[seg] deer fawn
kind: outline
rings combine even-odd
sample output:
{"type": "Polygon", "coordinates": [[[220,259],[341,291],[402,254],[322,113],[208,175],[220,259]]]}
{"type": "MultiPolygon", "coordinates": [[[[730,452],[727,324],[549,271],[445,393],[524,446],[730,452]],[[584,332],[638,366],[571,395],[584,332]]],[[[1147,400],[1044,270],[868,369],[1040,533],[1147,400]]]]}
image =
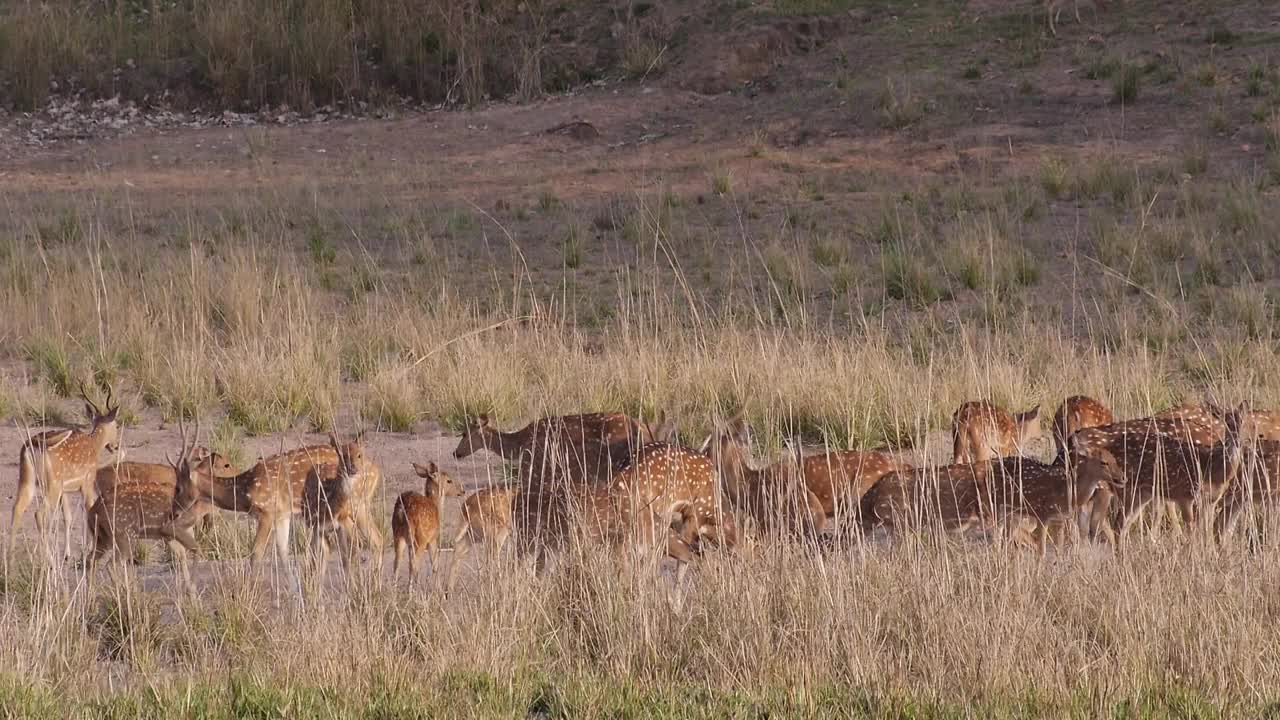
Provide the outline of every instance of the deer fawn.
{"type": "MultiPolygon", "coordinates": [[[[314,464],[307,473],[300,502],[302,519],[311,533],[311,548],[313,564],[323,578],[326,569],[331,537],[336,539],[344,570],[349,572],[354,538],[363,508],[361,479],[380,476],[373,461],[368,458],[358,434],[351,442],[341,443],[335,434],[330,433],[330,446],[337,457],[337,463],[314,464]]],[[[375,552],[375,564],[380,565],[380,541],[375,552]]]]}
{"type": "Polygon", "coordinates": [[[73,429],[47,431],[30,437],[22,446],[19,453],[19,478],[12,512],[8,549],[12,552],[20,519],[39,492],[41,501],[35,511],[37,528],[48,550],[46,533],[48,512],[61,506],[65,526],[64,559],[71,556],[71,510],[63,498],[64,493],[80,491],[87,514],[96,499],[94,480],[96,472],[102,464],[102,452],[114,453],[117,449],[119,431],[117,423],[118,405],[112,406],[112,393],[108,387],[105,411],[91,401],[81,383],[80,392],[92,425],[88,431],[73,429]]]}
{"type": "Polygon", "coordinates": [[[992,403],[984,401],[970,401],[961,405],[954,414],[952,424],[953,448],[953,464],[982,463],[998,457],[1020,454],[1022,448],[1042,435],[1039,419],[1039,405],[1025,412],[1013,414],[992,403]]]}
{"type": "MultiPolygon", "coordinates": [[[[188,588],[192,587],[187,560],[187,551],[196,551],[196,544],[191,532],[192,526],[179,523],[181,512],[198,501],[193,489],[192,476],[212,476],[215,467],[213,455],[206,455],[197,462],[194,457],[195,447],[188,447],[184,426],[180,424],[181,452],[177,461],[166,457],[175,480],[173,485],[163,481],[118,483],[106,486],[91,508],[87,517],[90,531],[94,540],[89,562],[91,569],[103,558],[114,551],[117,558],[126,561],[132,558],[134,542],[145,539],[162,540],[166,542],[188,588]]],[[[200,430],[197,422],[196,438],[200,430]]]]}
{"type": "Polygon", "coordinates": [[[491,559],[497,556],[506,544],[512,531],[513,501],[520,491],[518,487],[495,487],[477,491],[466,497],[462,505],[462,524],[452,543],[453,557],[449,566],[450,584],[454,567],[463,560],[473,544],[482,543],[487,549],[487,555],[491,559]]]}
{"type": "Polygon", "coordinates": [[[425,481],[423,493],[409,492],[402,493],[395,502],[391,519],[394,547],[393,575],[397,575],[406,551],[410,585],[416,580],[418,554],[425,551],[432,575],[438,567],[439,534],[442,523],[443,502],[445,497],[459,497],[463,492],[447,473],[439,470],[435,463],[431,462],[424,466],[413,463],[414,472],[425,481]]]}
{"type": "Polygon", "coordinates": [[[494,427],[487,415],[481,415],[469,425],[454,453],[455,458],[462,459],[481,449],[497,453],[506,461],[520,464],[520,479],[536,484],[561,478],[572,484],[587,482],[608,482],[616,472],[628,463],[633,452],[659,435],[668,433],[664,421],[658,430],[621,413],[599,413],[542,418],[517,431],[503,432],[494,427]]]}
{"type": "Polygon", "coordinates": [[[1052,429],[1055,448],[1055,462],[1065,461],[1068,440],[1078,430],[1114,424],[1114,414],[1105,406],[1096,400],[1086,396],[1076,395],[1067,398],[1055,412],[1052,423],[1052,429]]]}

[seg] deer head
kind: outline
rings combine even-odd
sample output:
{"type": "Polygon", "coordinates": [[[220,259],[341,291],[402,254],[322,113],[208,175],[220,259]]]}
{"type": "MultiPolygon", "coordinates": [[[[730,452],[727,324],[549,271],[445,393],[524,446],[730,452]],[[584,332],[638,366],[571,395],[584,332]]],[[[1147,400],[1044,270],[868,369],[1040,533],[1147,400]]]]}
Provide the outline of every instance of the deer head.
{"type": "Polygon", "coordinates": [[[102,436],[104,449],[111,454],[118,450],[118,443],[119,429],[117,423],[119,404],[112,405],[113,396],[111,386],[107,387],[106,409],[101,409],[89,396],[82,381],[79,386],[81,398],[85,401],[85,409],[91,423],[91,434],[102,436]]]}
{"type": "Polygon", "coordinates": [[[487,414],[480,414],[475,420],[469,423],[458,445],[453,454],[456,459],[464,459],[480,449],[491,449],[493,438],[497,431],[492,425],[487,414]]]}
{"type": "Polygon", "coordinates": [[[453,479],[446,473],[440,470],[435,462],[430,462],[425,466],[412,462],[415,473],[424,480],[424,494],[430,497],[457,497],[463,495],[463,491],[453,479]]]}
{"type": "Polygon", "coordinates": [[[1024,446],[1032,441],[1042,437],[1042,430],[1040,422],[1040,406],[1037,405],[1031,409],[1023,412],[1013,414],[1019,446],[1024,446]]]}

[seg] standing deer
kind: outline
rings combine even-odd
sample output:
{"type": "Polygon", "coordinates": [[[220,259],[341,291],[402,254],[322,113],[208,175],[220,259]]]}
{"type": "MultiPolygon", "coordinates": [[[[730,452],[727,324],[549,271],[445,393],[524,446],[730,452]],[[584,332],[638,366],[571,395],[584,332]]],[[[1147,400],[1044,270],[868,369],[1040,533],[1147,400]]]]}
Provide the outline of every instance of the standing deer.
{"type": "Polygon", "coordinates": [[[1115,420],[1112,411],[1098,401],[1084,395],[1075,395],[1067,398],[1055,412],[1052,423],[1052,429],[1055,448],[1055,463],[1065,461],[1068,439],[1079,430],[1113,424],[1115,420]]]}
{"type": "Polygon", "coordinates": [[[172,485],[164,481],[115,483],[105,487],[90,509],[87,519],[94,542],[89,564],[91,568],[113,551],[118,559],[127,561],[133,557],[133,545],[138,540],[163,540],[171,549],[174,561],[180,569],[183,581],[190,590],[192,586],[187,559],[187,551],[197,551],[191,525],[178,522],[182,511],[197,503],[192,476],[212,476],[214,472],[214,455],[207,455],[197,461],[194,456],[194,443],[200,431],[197,421],[196,435],[192,440],[192,447],[188,447],[184,426],[180,424],[181,450],[177,462],[165,456],[175,481],[172,485]]]}
{"type": "MultiPolygon", "coordinates": [[[[314,565],[322,577],[326,570],[331,537],[336,539],[344,570],[349,572],[354,540],[363,504],[361,479],[381,476],[372,460],[368,459],[359,436],[347,443],[340,443],[335,434],[330,433],[330,446],[337,457],[337,462],[312,465],[306,476],[301,501],[301,515],[306,526],[311,532],[310,548],[314,565]]],[[[380,541],[375,556],[375,564],[380,565],[380,541]]]]}
{"type": "Polygon", "coordinates": [[[475,422],[469,424],[454,453],[455,458],[462,459],[481,449],[497,453],[506,461],[519,464],[521,481],[537,485],[558,480],[571,484],[592,483],[607,483],[618,470],[625,466],[638,448],[669,432],[664,421],[656,428],[620,413],[598,413],[542,418],[515,432],[503,432],[494,427],[487,415],[480,415],[475,422]]]}
{"type": "MultiPolygon", "coordinates": [[[[793,455],[805,487],[816,496],[829,523],[841,517],[854,519],[861,499],[868,490],[887,474],[912,469],[911,465],[886,447],[868,451],[827,450],[821,447],[807,448],[796,437],[784,442],[788,454],[793,455]]],[[[739,440],[743,445],[748,440],[745,429],[739,440]]]]}
{"type": "Polygon", "coordinates": [[[184,510],[179,525],[192,525],[205,511],[201,503],[207,503],[219,509],[250,514],[256,520],[256,531],[250,565],[255,567],[265,554],[268,543],[273,540],[279,560],[287,564],[289,552],[289,534],[292,516],[302,511],[302,496],[305,492],[306,478],[314,466],[327,463],[337,465],[337,452],[331,446],[317,446],[299,449],[260,460],[252,467],[231,478],[208,476],[178,477],[178,493],[189,492],[197,501],[184,510]],[[192,486],[189,490],[184,488],[184,482],[192,486]]]}
{"type": "Polygon", "coordinates": [[[613,480],[609,487],[609,493],[617,507],[624,526],[639,534],[642,544],[657,535],[648,528],[640,528],[642,524],[661,521],[663,527],[667,527],[669,517],[684,503],[691,504],[699,518],[719,518],[722,514],[720,490],[715,466],[704,454],[669,443],[650,443],[638,451],[630,465],[613,480]]]}
{"type": "Polygon", "coordinates": [[[989,461],[984,463],[963,463],[933,468],[920,468],[887,474],[863,496],[860,518],[865,533],[882,526],[897,535],[907,529],[936,528],[958,534],[974,526],[988,527],[992,519],[991,515],[989,482],[993,463],[989,461]]]}
{"type": "MultiPolygon", "coordinates": [[[[176,489],[177,479],[175,468],[171,464],[135,462],[114,462],[99,469],[96,474],[95,483],[96,494],[100,497],[113,492],[119,487],[138,485],[155,485],[165,488],[172,495],[176,489]]],[[[225,457],[217,453],[212,453],[203,448],[195,448],[191,458],[203,466],[207,464],[214,477],[222,479],[233,478],[240,473],[225,457]]],[[[214,509],[213,505],[207,502],[200,505],[202,520],[207,520],[214,509]]]]}
{"type": "Polygon", "coordinates": [[[997,518],[1003,522],[1008,540],[1015,545],[1034,546],[1042,557],[1046,554],[1047,544],[1056,530],[1061,538],[1065,538],[1069,529],[1075,526],[1074,518],[1089,505],[1098,486],[1109,479],[1103,464],[1097,460],[1084,459],[1069,468],[1064,462],[1048,465],[1027,458],[1005,458],[993,464],[991,492],[997,518]]]}
{"type": "Polygon", "coordinates": [[[1032,441],[1042,436],[1039,418],[1039,405],[1025,412],[1013,414],[993,403],[982,401],[970,401],[961,405],[954,414],[952,423],[953,449],[953,463],[984,463],[994,458],[1018,454],[1032,441]]]}
{"type": "MultiPolygon", "coordinates": [[[[1273,506],[1280,498],[1280,441],[1260,439],[1248,444],[1246,454],[1242,461],[1241,471],[1222,497],[1222,504],[1214,523],[1214,535],[1220,541],[1224,535],[1233,532],[1241,512],[1249,507],[1273,506]]],[[[1259,526],[1262,519],[1257,518],[1259,526]]],[[[1241,434],[1243,439],[1249,436],[1241,434]]]]}
{"type": "MultiPolygon", "coordinates": [[[[381,532],[373,518],[372,506],[382,481],[380,467],[370,460],[363,464],[361,472],[354,478],[351,510],[354,526],[361,536],[370,543],[372,555],[380,567],[384,542],[381,532]]],[[[303,512],[303,499],[308,473],[317,466],[326,465],[336,466],[339,461],[339,453],[332,444],[326,445],[312,445],[288,451],[274,458],[288,476],[293,502],[293,511],[295,515],[303,512]]],[[[364,432],[355,435],[354,442],[363,443],[364,432]]]]}
{"type": "MultiPolygon", "coordinates": [[[[1226,429],[1206,421],[1207,416],[1195,411],[1179,410],[1172,415],[1142,418],[1082,429],[1071,435],[1068,440],[1069,454],[1073,460],[1089,457],[1105,462],[1120,457],[1129,446],[1145,447],[1151,438],[1167,439],[1205,448],[1209,448],[1222,441],[1226,429]]],[[[1105,531],[1114,494],[1111,483],[1104,483],[1099,486],[1089,510],[1089,536],[1095,539],[1105,531]]]]}
{"type": "Polygon", "coordinates": [[[1089,459],[1101,461],[1110,470],[1111,489],[1118,501],[1107,536],[1118,548],[1132,523],[1152,500],[1168,501],[1175,507],[1184,523],[1190,527],[1197,523],[1200,507],[1211,508],[1235,481],[1241,466],[1242,450],[1238,433],[1234,431],[1239,425],[1238,417],[1233,416],[1224,442],[1207,447],[1152,433],[1136,438],[1113,449],[1077,454],[1077,463],[1089,459]]]}
{"type": "Polygon", "coordinates": [[[80,491],[87,514],[96,499],[94,483],[96,471],[102,466],[102,452],[116,453],[119,434],[117,421],[118,405],[112,405],[112,392],[108,387],[105,412],[91,401],[81,383],[80,392],[92,425],[88,431],[73,429],[47,431],[30,437],[22,446],[19,453],[19,476],[12,513],[8,549],[12,552],[20,520],[28,507],[39,493],[41,502],[35,509],[36,525],[47,550],[47,512],[61,507],[65,523],[64,558],[71,557],[71,510],[63,498],[64,493],[80,491]]]}
{"type": "Polygon", "coordinates": [[[512,511],[514,500],[521,490],[517,487],[496,487],[479,490],[466,497],[462,505],[461,526],[452,543],[453,557],[449,565],[450,582],[455,567],[461,562],[474,544],[481,543],[487,550],[486,554],[490,560],[497,556],[505,546],[512,531],[512,511]]]}
{"type": "MultiPolygon", "coordinates": [[[[439,534],[442,523],[444,497],[461,497],[462,491],[447,473],[440,470],[433,461],[425,467],[413,462],[415,473],[424,480],[424,493],[408,492],[402,493],[395,502],[391,519],[394,547],[393,575],[397,575],[406,551],[410,585],[416,580],[418,554],[425,551],[432,575],[436,573],[438,565],[439,534]]],[[[447,585],[451,572],[446,574],[447,585]]]]}

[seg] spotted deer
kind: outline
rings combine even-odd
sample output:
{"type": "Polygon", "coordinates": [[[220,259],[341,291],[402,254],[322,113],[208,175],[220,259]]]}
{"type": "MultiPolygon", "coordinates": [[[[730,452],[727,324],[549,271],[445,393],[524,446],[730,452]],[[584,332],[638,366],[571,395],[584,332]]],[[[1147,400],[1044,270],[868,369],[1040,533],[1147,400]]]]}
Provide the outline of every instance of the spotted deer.
{"type": "Polygon", "coordinates": [[[1084,395],[1075,395],[1067,398],[1055,412],[1052,423],[1052,430],[1055,449],[1055,464],[1064,461],[1066,457],[1067,441],[1078,430],[1114,424],[1115,419],[1111,410],[1098,401],[1084,395]]]}
{"type": "MultiPolygon", "coordinates": [[[[1173,505],[1186,526],[1195,527],[1201,513],[1200,508],[1211,508],[1233,483],[1239,473],[1243,453],[1238,434],[1228,431],[1225,441],[1207,446],[1153,433],[1129,441],[1111,449],[1093,452],[1086,456],[1077,453],[1077,461],[1098,460],[1109,470],[1110,488],[1116,499],[1110,526],[1104,532],[1113,545],[1119,546],[1133,522],[1153,499],[1166,501],[1173,505]]],[[[1229,425],[1238,429],[1238,417],[1234,415],[1229,425]]]]}
{"type": "Polygon", "coordinates": [[[1027,411],[1014,414],[990,402],[984,401],[970,401],[961,405],[954,414],[952,422],[953,450],[953,463],[983,463],[994,458],[1018,454],[1032,441],[1043,436],[1039,420],[1039,405],[1027,411]]]}
{"type": "Polygon", "coordinates": [[[963,463],[931,468],[919,468],[886,474],[863,496],[860,517],[864,533],[882,526],[896,536],[907,530],[934,528],[957,534],[973,527],[989,527],[991,522],[989,487],[992,462],[963,463]]]}
{"type": "Polygon", "coordinates": [[[497,429],[486,415],[481,415],[468,426],[454,453],[455,458],[462,459],[481,449],[497,453],[505,460],[519,465],[521,482],[536,484],[553,481],[564,481],[571,485],[585,483],[606,483],[628,463],[633,452],[656,437],[670,433],[667,424],[661,421],[654,427],[620,413],[596,413],[542,418],[515,432],[504,432],[497,429]]]}
{"type": "Polygon", "coordinates": [[[703,454],[681,446],[662,442],[645,445],[636,454],[631,464],[615,478],[609,486],[609,491],[625,524],[632,526],[649,519],[662,521],[665,528],[667,518],[683,504],[691,504],[696,514],[702,518],[720,518],[723,512],[717,471],[711,460],[703,454]]]}
{"type": "MultiPolygon", "coordinates": [[[[214,455],[195,458],[194,437],[191,448],[187,444],[185,427],[180,425],[181,449],[177,462],[166,456],[169,468],[176,481],[172,485],[164,481],[115,483],[105,487],[91,508],[87,517],[93,541],[89,562],[91,568],[113,552],[118,559],[127,561],[133,557],[134,543],[139,540],[163,540],[169,547],[187,588],[192,587],[186,553],[197,549],[191,526],[178,521],[183,510],[197,503],[192,480],[194,476],[212,476],[215,471],[214,455]]],[[[196,438],[200,431],[197,423],[196,438]]]]}
{"type": "MultiPolygon", "coordinates": [[[[1193,410],[1176,409],[1165,415],[1135,419],[1079,430],[1068,438],[1069,454],[1073,462],[1086,456],[1102,461],[1121,456],[1130,445],[1145,446],[1150,438],[1171,439],[1203,448],[1211,448],[1223,439],[1226,426],[1205,421],[1210,416],[1193,410]]],[[[1106,527],[1114,496],[1112,484],[1104,483],[1099,486],[1088,511],[1089,536],[1095,539],[1108,532],[1106,527]]]]}
{"type": "Polygon", "coordinates": [[[71,509],[63,497],[65,493],[80,491],[87,514],[96,499],[95,474],[103,462],[103,451],[114,454],[118,448],[119,427],[117,423],[118,405],[112,405],[112,393],[108,387],[105,411],[90,400],[82,383],[80,390],[91,424],[89,430],[71,429],[46,431],[32,436],[21,446],[18,459],[19,475],[12,512],[8,548],[12,552],[21,519],[29,505],[39,496],[40,501],[35,510],[36,524],[43,542],[47,539],[47,512],[61,507],[64,519],[64,558],[71,557],[71,509]]]}
{"type": "MultiPolygon", "coordinates": [[[[371,546],[371,552],[376,562],[380,563],[384,541],[381,532],[373,518],[372,508],[382,481],[380,467],[368,458],[357,477],[353,479],[353,503],[351,509],[355,529],[371,546]]],[[[323,465],[337,466],[339,459],[338,452],[331,443],[327,445],[314,445],[293,449],[272,458],[287,475],[293,500],[293,514],[302,514],[306,479],[313,468],[323,465]]],[[[363,443],[364,433],[360,432],[355,437],[354,442],[363,443]]]]}
{"type": "Polygon", "coordinates": [[[726,511],[718,518],[700,517],[691,504],[686,504],[679,508],[679,517],[671,523],[667,538],[666,557],[673,559],[677,564],[676,583],[682,582],[692,561],[703,553],[703,545],[709,543],[726,550],[732,549],[737,541],[737,532],[732,513],[726,511]]]}
{"type": "Polygon", "coordinates": [[[704,542],[729,551],[737,544],[737,530],[732,513],[722,510],[717,513],[700,510],[698,503],[680,500],[669,505],[670,512],[638,511],[626,496],[618,496],[609,489],[596,486],[580,486],[559,491],[537,490],[519,493],[513,514],[518,544],[524,551],[536,551],[538,568],[544,567],[547,551],[563,551],[575,542],[588,546],[602,546],[618,554],[630,548],[644,553],[651,549],[662,550],[679,564],[678,577],[683,577],[684,569],[693,557],[702,553],[704,542]]]}
{"type": "Polygon", "coordinates": [[[512,532],[512,511],[514,500],[520,489],[514,486],[482,489],[467,496],[462,505],[462,523],[452,543],[453,557],[449,565],[449,582],[451,582],[454,568],[461,562],[474,544],[480,543],[486,548],[489,559],[496,557],[506,545],[512,532]]]}
{"type": "Polygon", "coordinates": [[[1036,548],[1042,557],[1046,554],[1048,542],[1057,534],[1060,543],[1072,533],[1077,515],[1088,507],[1099,484],[1107,481],[1108,476],[1102,462],[1084,458],[1079,464],[1068,467],[1065,463],[1045,464],[1026,458],[1006,458],[993,463],[990,492],[997,520],[1003,524],[1007,538],[1012,544],[1036,548]]]}
{"type": "MultiPolygon", "coordinates": [[[[361,481],[371,476],[380,476],[375,464],[366,453],[359,435],[349,442],[342,443],[334,433],[330,433],[330,446],[337,458],[337,462],[316,464],[311,467],[304,480],[302,497],[300,502],[302,518],[311,535],[310,549],[314,566],[324,576],[331,540],[336,540],[344,571],[349,571],[354,549],[353,545],[364,502],[361,481]]],[[[374,563],[380,566],[380,554],[375,549],[374,563]]]]}
{"type": "MultiPolygon", "coordinates": [[[[1274,506],[1280,498],[1280,440],[1256,439],[1251,442],[1246,441],[1241,470],[1222,498],[1221,507],[1214,522],[1214,536],[1220,541],[1224,536],[1233,532],[1243,511],[1249,508],[1261,508],[1274,506]]],[[[1260,515],[1256,520],[1260,526],[1262,519],[1260,515]]],[[[1241,432],[1242,439],[1249,437],[1241,432]]]]}
{"type": "MultiPolygon", "coordinates": [[[[402,562],[407,554],[408,575],[411,584],[416,580],[417,560],[420,552],[425,552],[431,573],[435,574],[438,566],[439,536],[443,514],[443,505],[445,497],[458,497],[462,495],[462,491],[449,475],[441,470],[432,462],[425,466],[413,463],[414,472],[425,481],[423,493],[405,492],[398,497],[393,508],[391,520],[394,548],[393,576],[398,575],[402,562]]],[[[447,585],[450,573],[445,573],[447,585]]]]}
{"type": "MultiPolygon", "coordinates": [[[[95,483],[96,494],[100,497],[113,491],[118,487],[129,485],[155,485],[167,488],[171,495],[176,487],[177,479],[175,469],[170,464],[135,462],[114,462],[99,469],[96,474],[95,483]]],[[[203,465],[207,462],[214,477],[222,479],[233,478],[240,473],[222,454],[209,452],[206,448],[197,448],[192,451],[192,460],[203,465]]],[[[201,520],[208,520],[215,509],[212,504],[206,502],[201,504],[201,520]]]]}
{"type": "MultiPolygon", "coordinates": [[[[806,483],[803,471],[804,458],[791,453],[780,462],[760,468],[753,467],[748,456],[747,443],[747,427],[741,418],[734,418],[723,428],[712,434],[704,444],[703,452],[708,455],[719,470],[725,493],[735,511],[750,517],[761,532],[783,531],[812,539],[826,527],[827,513],[821,499],[806,483]]],[[[829,483],[826,488],[829,499],[832,495],[829,483]]]]}
{"type": "MultiPolygon", "coordinates": [[[[331,446],[312,446],[297,449],[259,460],[250,468],[233,477],[195,476],[186,481],[193,485],[191,492],[196,501],[184,512],[178,523],[185,525],[193,524],[206,510],[202,503],[224,510],[250,514],[256,522],[256,532],[250,562],[253,567],[263,558],[269,543],[273,542],[277,556],[282,563],[287,562],[289,551],[289,534],[293,515],[301,513],[307,477],[314,466],[326,464],[337,465],[338,455],[331,446]]],[[[179,475],[178,486],[181,494],[184,481],[179,475]]]]}

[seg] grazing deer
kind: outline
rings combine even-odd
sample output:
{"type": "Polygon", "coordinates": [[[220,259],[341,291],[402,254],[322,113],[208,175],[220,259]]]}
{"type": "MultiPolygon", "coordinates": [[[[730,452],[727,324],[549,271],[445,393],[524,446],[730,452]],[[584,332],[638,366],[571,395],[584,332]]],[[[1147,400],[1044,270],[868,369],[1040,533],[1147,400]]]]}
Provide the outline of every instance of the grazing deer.
{"type": "Polygon", "coordinates": [[[1067,398],[1055,412],[1052,423],[1052,430],[1055,449],[1055,463],[1065,461],[1068,440],[1078,430],[1114,424],[1115,420],[1112,411],[1096,400],[1086,396],[1076,395],[1067,398]]]}
{"type": "MultiPolygon", "coordinates": [[[[311,548],[313,561],[322,577],[326,569],[331,537],[336,539],[344,570],[349,572],[354,538],[362,509],[361,480],[378,473],[372,460],[368,459],[359,436],[347,443],[340,443],[336,435],[330,432],[330,446],[338,458],[337,462],[313,465],[305,478],[301,504],[301,514],[306,527],[311,530],[311,548]]],[[[379,552],[374,562],[380,565],[379,552]]]]}
{"type": "Polygon", "coordinates": [[[520,492],[519,487],[495,487],[477,491],[466,497],[462,505],[462,524],[452,543],[453,557],[449,566],[449,582],[451,583],[453,570],[464,558],[473,544],[482,543],[487,549],[487,555],[491,559],[500,553],[512,532],[512,516],[514,499],[520,492]]]}
{"type": "MultiPolygon", "coordinates": [[[[1185,406],[1168,412],[1162,416],[1135,419],[1080,430],[1068,437],[1069,455],[1074,459],[1089,457],[1102,461],[1121,456],[1130,445],[1144,446],[1153,438],[1173,440],[1203,448],[1209,448],[1222,441],[1226,424],[1207,422],[1211,416],[1185,406]]],[[[1114,494],[1110,483],[1100,484],[1089,510],[1089,536],[1094,539],[1107,531],[1106,524],[1114,494]]]]}
{"type": "Polygon", "coordinates": [[[670,434],[666,422],[659,422],[657,429],[618,412],[541,418],[518,431],[503,432],[494,427],[487,415],[480,415],[475,422],[469,424],[454,453],[455,458],[462,459],[481,449],[499,454],[505,461],[519,463],[521,480],[536,484],[561,479],[573,484],[597,482],[607,483],[618,470],[627,465],[633,452],[659,435],[670,434]]]}
{"type": "Polygon", "coordinates": [[[992,462],[982,463],[963,463],[933,468],[920,468],[887,474],[863,496],[860,518],[864,533],[883,526],[896,535],[907,529],[933,527],[958,534],[974,526],[990,525],[989,486],[992,462]]]}
{"type": "Polygon", "coordinates": [[[1074,519],[1082,510],[1088,507],[1099,484],[1107,480],[1104,466],[1098,460],[1086,459],[1069,468],[1063,463],[1048,465],[1026,458],[1005,458],[993,464],[991,490],[996,516],[1003,521],[1008,540],[1014,544],[1037,548],[1040,555],[1045,556],[1048,541],[1056,529],[1065,539],[1067,530],[1075,526],[1074,519]]]}
{"type": "MultiPolygon", "coordinates": [[[[91,569],[103,558],[114,551],[117,558],[126,561],[133,557],[133,545],[138,540],[152,539],[166,541],[188,589],[192,587],[187,560],[187,551],[196,552],[196,544],[191,532],[193,526],[181,524],[178,519],[182,511],[197,503],[192,476],[213,476],[215,466],[214,455],[206,455],[198,461],[194,458],[195,447],[188,447],[184,426],[180,425],[181,451],[177,462],[165,456],[175,480],[172,485],[164,481],[115,483],[105,487],[91,508],[87,517],[91,534],[94,540],[89,562],[91,569]]],[[[196,438],[200,432],[197,422],[196,438]]]]}
{"type": "Polygon", "coordinates": [[[1234,482],[1241,466],[1242,450],[1237,431],[1239,419],[1235,416],[1229,423],[1233,429],[1223,442],[1207,447],[1156,434],[1148,434],[1111,450],[1095,451],[1086,456],[1077,454],[1077,463],[1087,459],[1098,460],[1109,469],[1111,489],[1118,501],[1106,536],[1118,547],[1132,523],[1152,500],[1164,500],[1172,504],[1187,527],[1193,527],[1199,518],[1198,506],[1212,507],[1234,482]]]}
{"type": "Polygon", "coordinates": [[[970,401],[961,405],[954,414],[952,423],[953,449],[953,463],[984,463],[994,458],[1019,454],[1024,447],[1042,435],[1039,419],[1039,405],[1025,412],[1013,414],[992,403],[984,401],[970,401]]]}
{"type": "Polygon", "coordinates": [[[704,540],[728,551],[737,544],[736,524],[731,513],[723,511],[714,514],[699,510],[697,503],[681,500],[672,504],[667,515],[676,514],[677,520],[661,521],[662,513],[634,508],[627,496],[617,496],[608,489],[595,486],[582,486],[555,492],[544,490],[517,494],[514,515],[518,545],[527,551],[536,546],[538,569],[544,567],[548,550],[563,550],[575,541],[590,546],[604,546],[617,554],[630,547],[642,552],[659,547],[680,565],[679,577],[683,577],[683,568],[694,555],[701,554],[704,540]]]}
{"type": "Polygon", "coordinates": [[[22,446],[19,453],[19,476],[12,513],[8,549],[12,552],[21,518],[39,492],[41,501],[35,509],[36,522],[42,541],[46,541],[47,513],[61,506],[65,523],[64,558],[71,557],[71,510],[63,498],[64,493],[80,491],[87,514],[95,501],[95,475],[102,463],[102,452],[116,453],[119,434],[117,419],[119,405],[112,405],[112,392],[108,387],[105,411],[91,401],[81,383],[80,392],[92,425],[88,431],[73,429],[47,431],[30,437],[22,446]]]}
{"type": "Polygon", "coordinates": [[[178,493],[184,493],[184,482],[192,484],[190,491],[197,501],[184,510],[179,525],[192,525],[205,511],[202,502],[218,509],[251,514],[256,522],[256,531],[250,564],[255,567],[265,554],[268,543],[274,540],[275,550],[281,562],[286,564],[289,553],[289,534],[292,516],[302,512],[307,477],[315,465],[338,464],[338,454],[331,446],[313,446],[299,449],[259,460],[255,465],[234,477],[194,476],[186,480],[178,476],[178,493]]]}
{"type": "MultiPolygon", "coordinates": [[[[637,524],[670,517],[682,504],[690,503],[700,518],[719,518],[723,514],[717,471],[711,460],[701,453],[670,443],[652,443],[640,449],[629,466],[615,477],[609,488],[609,493],[617,506],[624,525],[634,528],[637,524]]],[[[642,536],[655,537],[651,532],[644,532],[642,536]]]]}
{"type": "MultiPolygon", "coordinates": [[[[431,572],[434,576],[438,564],[439,534],[442,523],[444,497],[459,497],[463,492],[447,473],[439,470],[435,463],[431,462],[424,466],[413,463],[414,472],[425,481],[423,493],[409,492],[402,493],[395,502],[391,519],[394,547],[393,575],[398,575],[402,560],[406,552],[410,585],[416,578],[418,552],[425,551],[431,572]]],[[[447,572],[446,585],[449,580],[447,572]]]]}
{"type": "MultiPolygon", "coordinates": [[[[119,487],[129,485],[156,485],[166,488],[171,495],[174,491],[177,483],[176,472],[172,465],[160,463],[126,462],[115,462],[97,470],[94,486],[99,497],[113,492],[119,487]]],[[[218,453],[212,453],[203,448],[195,448],[192,453],[192,460],[199,463],[203,466],[207,463],[214,477],[222,479],[233,478],[240,472],[224,457],[218,453]]],[[[202,520],[207,520],[214,509],[213,505],[206,502],[200,504],[202,520]]]]}
{"type": "MultiPolygon", "coordinates": [[[[1220,541],[1223,536],[1234,531],[1241,512],[1249,507],[1261,507],[1273,505],[1280,499],[1280,440],[1256,440],[1248,445],[1247,452],[1242,460],[1241,471],[1222,497],[1222,504],[1214,523],[1214,535],[1220,541]]],[[[1260,526],[1262,518],[1257,518],[1260,526]]]]}
{"type": "Polygon", "coordinates": [[[724,429],[713,434],[704,444],[704,451],[719,469],[721,479],[735,511],[748,514],[762,533],[780,529],[805,537],[816,537],[826,526],[827,512],[818,496],[806,485],[802,465],[804,459],[793,454],[780,462],[758,469],[751,466],[746,448],[747,428],[741,418],[734,418],[724,429]]]}
{"type": "Polygon", "coordinates": [[[725,550],[732,549],[737,541],[737,532],[732,513],[724,511],[719,518],[709,517],[700,517],[691,504],[680,506],[678,518],[670,524],[667,540],[666,557],[676,560],[677,566],[676,584],[682,582],[693,559],[703,553],[703,543],[709,542],[725,550]]]}

